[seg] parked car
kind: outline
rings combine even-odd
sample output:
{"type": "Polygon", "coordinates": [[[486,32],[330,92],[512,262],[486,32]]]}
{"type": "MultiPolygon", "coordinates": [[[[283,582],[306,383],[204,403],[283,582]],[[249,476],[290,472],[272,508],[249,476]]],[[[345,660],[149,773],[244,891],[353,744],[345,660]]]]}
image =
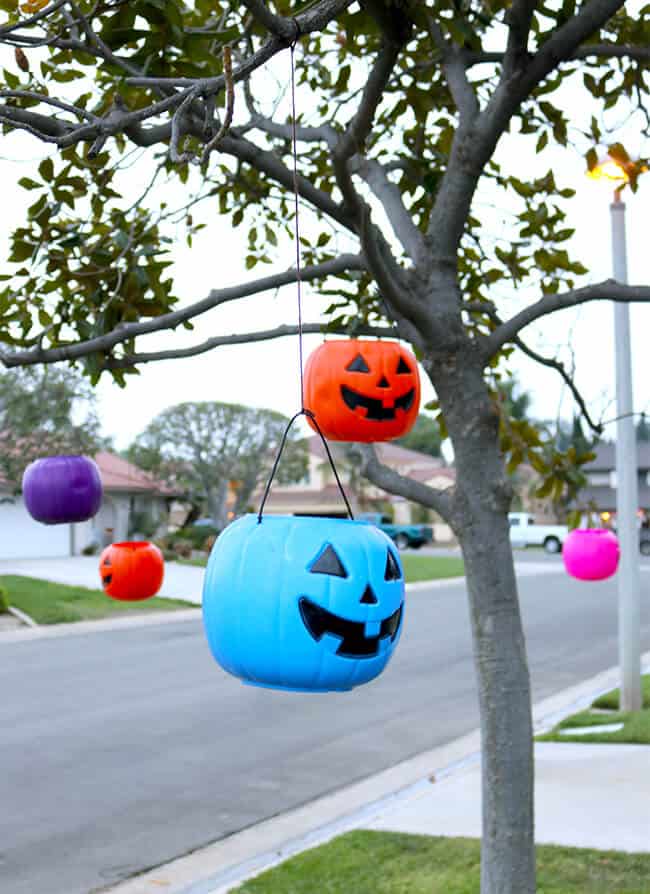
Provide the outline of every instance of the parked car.
{"type": "Polygon", "coordinates": [[[540,525],[535,523],[535,519],[530,514],[523,512],[514,512],[507,514],[510,526],[510,543],[515,547],[542,546],[547,553],[556,554],[560,552],[570,529],[565,525],[540,525]]]}
{"type": "MultiPolygon", "coordinates": [[[[510,541],[514,547],[542,546],[547,553],[555,554],[560,552],[568,533],[568,527],[563,525],[539,525],[535,523],[534,518],[527,513],[519,512],[508,513],[510,528],[510,541]]],[[[639,532],[639,552],[645,556],[650,556],[650,528],[640,527],[639,532]]]]}
{"type": "Polygon", "coordinates": [[[433,542],[433,529],[429,526],[418,524],[410,524],[406,525],[393,523],[390,518],[379,513],[365,513],[357,517],[373,524],[388,535],[392,539],[399,550],[410,548],[418,548],[427,543],[433,542]]]}

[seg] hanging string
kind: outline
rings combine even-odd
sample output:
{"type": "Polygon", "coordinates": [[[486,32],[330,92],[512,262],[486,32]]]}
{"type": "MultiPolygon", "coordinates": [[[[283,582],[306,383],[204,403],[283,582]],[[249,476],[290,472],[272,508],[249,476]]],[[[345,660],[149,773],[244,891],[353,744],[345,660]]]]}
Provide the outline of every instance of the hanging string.
{"type": "Polygon", "coordinates": [[[278,452],[263,495],[258,515],[258,524],[262,522],[263,510],[286,443],[290,428],[296,420],[301,416],[307,416],[312,422],[321,439],[341,495],[346,507],[347,512],[350,519],[354,519],[353,513],[337,471],[327,442],[317,422],[314,414],[310,410],[302,409],[291,418],[285,429],[278,452]]]}
{"type": "Polygon", "coordinates": [[[300,390],[300,401],[301,411],[305,411],[304,400],[303,345],[302,314],[301,250],[300,239],[299,198],[298,178],[296,106],[295,63],[295,48],[300,35],[299,27],[296,22],[296,36],[290,48],[291,71],[292,135],[293,174],[294,200],[295,230],[296,271],[297,283],[298,327],[299,362],[300,390]]]}
{"type": "Polygon", "coordinates": [[[294,40],[290,47],[291,91],[292,119],[291,123],[292,141],[295,230],[296,272],[298,317],[299,368],[300,388],[300,411],[293,416],[286,427],[262,499],[258,514],[258,525],[262,522],[263,511],[292,425],[301,416],[307,416],[320,437],[349,517],[353,520],[354,516],[337,471],[330,449],[313,412],[305,408],[304,401],[302,296],[300,226],[299,207],[298,164],[297,141],[295,63],[295,48],[300,37],[299,24],[294,20],[296,31],[294,40]]]}

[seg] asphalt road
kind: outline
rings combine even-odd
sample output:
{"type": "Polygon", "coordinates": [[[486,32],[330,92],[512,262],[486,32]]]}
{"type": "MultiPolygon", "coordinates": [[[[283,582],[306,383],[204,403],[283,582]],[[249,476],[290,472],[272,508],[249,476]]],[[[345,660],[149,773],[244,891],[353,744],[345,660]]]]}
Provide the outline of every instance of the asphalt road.
{"type": "MultiPolygon", "coordinates": [[[[478,724],[464,587],[458,584],[410,594],[403,637],[392,664],[378,681],[347,694],[308,696],[245,687],[225,674],[211,660],[198,622],[0,644],[0,890],[9,894],[84,894],[167,860],[463,734],[478,724]]],[[[521,593],[535,701],[561,690],[617,663],[615,584],[582,585],[558,574],[521,578],[521,593]]],[[[650,573],[644,571],[643,649],[650,647],[650,573]]]]}

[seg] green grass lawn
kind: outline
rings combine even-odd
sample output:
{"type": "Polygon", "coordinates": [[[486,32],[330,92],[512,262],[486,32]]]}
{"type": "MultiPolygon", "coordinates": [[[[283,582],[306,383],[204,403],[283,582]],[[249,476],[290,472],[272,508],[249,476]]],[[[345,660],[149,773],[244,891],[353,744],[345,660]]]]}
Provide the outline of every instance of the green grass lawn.
{"type": "Polygon", "coordinates": [[[6,588],[10,605],[24,611],[39,624],[51,624],[99,619],[120,614],[159,611],[169,611],[197,607],[191,603],[179,600],[154,598],[138,602],[125,602],[117,601],[106,596],[103,591],[65,585],[27,577],[9,575],[0,577],[0,585],[6,588]]]}
{"type": "Polygon", "coordinates": [[[410,553],[400,555],[404,570],[406,582],[443,579],[464,576],[464,561],[459,557],[452,557],[421,555],[410,553]]]}
{"type": "MultiPolygon", "coordinates": [[[[480,842],[472,839],[432,837],[373,831],[355,831],[299,855],[247,882],[236,890],[239,894],[409,894],[480,894],[480,842]]],[[[650,894],[650,854],[640,855],[540,845],[537,849],[538,890],[541,894],[650,894]]]]}
{"type": "Polygon", "coordinates": [[[183,565],[187,565],[197,567],[206,567],[207,563],[207,556],[204,558],[187,558],[189,559],[181,558],[174,560],[183,565]]]}
{"type": "MultiPolygon", "coordinates": [[[[611,709],[615,710],[619,708],[620,698],[620,690],[617,688],[597,698],[593,703],[593,707],[603,709],[611,709]]],[[[643,707],[650,709],[650,674],[646,674],[641,678],[642,690],[643,707]]]]}
{"type": "Polygon", "coordinates": [[[538,737],[538,741],[603,743],[650,744],[650,675],[642,676],[643,709],[635,712],[620,712],[616,710],[619,705],[620,694],[618,688],[600,697],[593,702],[592,708],[603,709],[610,709],[611,713],[596,713],[590,709],[575,714],[564,719],[548,733],[538,737]],[[574,736],[559,733],[561,729],[604,725],[605,724],[624,723],[623,728],[617,731],[595,732],[574,736]]]}
{"type": "MultiPolygon", "coordinates": [[[[409,553],[400,556],[404,569],[406,581],[410,582],[443,579],[464,576],[464,564],[461,558],[453,557],[443,557],[424,555],[420,555],[409,553]]],[[[207,563],[207,559],[201,558],[193,559],[178,559],[180,564],[204,567],[207,563]]]]}

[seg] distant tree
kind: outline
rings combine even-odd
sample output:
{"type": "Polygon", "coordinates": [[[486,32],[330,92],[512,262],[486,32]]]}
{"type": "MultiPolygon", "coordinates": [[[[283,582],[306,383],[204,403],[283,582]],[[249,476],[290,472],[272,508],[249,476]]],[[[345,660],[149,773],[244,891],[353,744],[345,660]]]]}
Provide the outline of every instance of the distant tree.
{"type": "Polygon", "coordinates": [[[396,443],[406,448],[425,453],[435,457],[441,457],[441,450],[442,438],[439,424],[432,418],[424,414],[420,414],[417,419],[413,429],[406,435],[396,440],[396,443]]]}
{"type": "MultiPolygon", "coordinates": [[[[132,461],[185,489],[190,500],[204,505],[219,529],[226,525],[226,500],[229,484],[234,485],[236,492],[235,513],[247,510],[254,491],[267,478],[288,421],[282,414],[273,411],[217,402],[186,402],[171,407],[159,414],[136,440],[127,453],[132,461]]],[[[278,472],[278,483],[301,479],[307,467],[307,443],[291,430],[278,472]]]]}
{"type": "Polygon", "coordinates": [[[516,376],[501,380],[497,390],[498,397],[502,403],[504,415],[511,419],[522,421],[532,421],[529,411],[532,403],[532,397],[529,391],[524,390],[516,376]]]}
{"type": "Polygon", "coordinates": [[[6,371],[0,375],[0,473],[13,493],[19,493],[23,470],[31,461],[48,455],[66,453],[85,453],[91,455],[108,442],[100,436],[100,424],[95,408],[95,396],[88,380],[70,368],[62,369],[54,367],[27,367],[6,371]]]}
{"type": "Polygon", "coordinates": [[[536,496],[550,499],[555,517],[577,525],[583,508],[580,504],[580,492],[588,482],[583,466],[595,457],[594,449],[601,439],[595,432],[586,433],[582,416],[575,414],[570,421],[558,419],[553,422],[539,423],[540,429],[544,431],[543,448],[546,455],[541,467],[544,472],[555,463],[559,464],[555,476],[556,480],[547,474],[545,481],[536,489],[536,496]]]}
{"type": "Polygon", "coordinates": [[[642,413],[636,427],[636,434],[637,442],[644,443],[650,442],[650,423],[645,413],[642,413]]]}

